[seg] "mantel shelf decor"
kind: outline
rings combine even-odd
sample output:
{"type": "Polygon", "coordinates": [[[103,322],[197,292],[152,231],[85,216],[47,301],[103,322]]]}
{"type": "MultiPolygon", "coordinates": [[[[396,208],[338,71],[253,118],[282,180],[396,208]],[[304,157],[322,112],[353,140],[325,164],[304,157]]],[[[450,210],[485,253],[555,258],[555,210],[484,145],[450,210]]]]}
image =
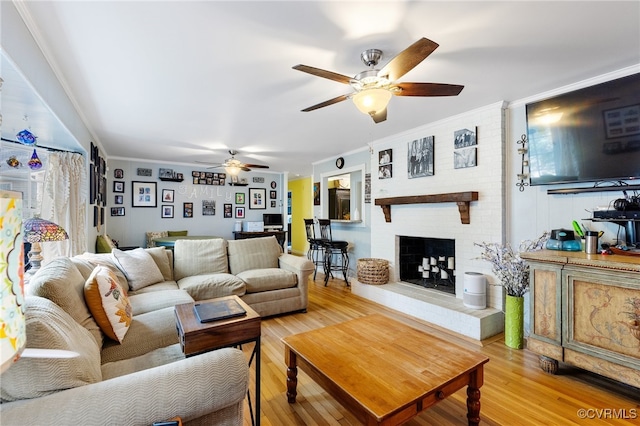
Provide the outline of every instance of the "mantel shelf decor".
{"type": "Polygon", "coordinates": [[[229,182],[229,185],[232,186],[248,186],[248,183],[229,182]]]}
{"type": "Polygon", "coordinates": [[[163,177],[159,177],[159,180],[164,181],[177,182],[181,182],[185,179],[183,178],[173,178],[163,177]]]}
{"type": "Polygon", "coordinates": [[[391,222],[391,205],[410,204],[443,203],[453,202],[457,203],[462,224],[470,224],[470,218],[469,212],[470,202],[478,200],[478,192],[472,191],[466,191],[468,192],[448,193],[428,195],[407,196],[384,198],[379,198],[375,200],[375,205],[380,205],[383,211],[386,222],[391,222]]]}

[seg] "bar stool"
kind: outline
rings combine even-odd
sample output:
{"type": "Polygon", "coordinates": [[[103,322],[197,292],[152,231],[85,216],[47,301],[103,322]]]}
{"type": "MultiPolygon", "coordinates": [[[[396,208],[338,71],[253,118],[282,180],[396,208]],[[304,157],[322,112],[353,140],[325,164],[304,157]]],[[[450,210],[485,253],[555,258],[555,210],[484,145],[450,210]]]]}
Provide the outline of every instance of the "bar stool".
{"type": "Polygon", "coordinates": [[[332,240],[331,221],[328,219],[318,219],[318,222],[321,236],[320,240],[323,244],[324,248],[324,259],[325,281],[325,287],[328,283],[329,277],[333,277],[333,271],[341,271],[343,275],[346,285],[350,286],[347,277],[349,263],[348,248],[348,242],[346,241],[332,240]]]}
{"type": "Polygon", "coordinates": [[[314,274],[313,278],[315,282],[318,267],[321,266],[324,268],[324,245],[321,239],[317,239],[315,236],[315,223],[314,219],[304,219],[307,238],[309,245],[309,249],[307,253],[307,258],[313,262],[314,266],[314,274]]]}

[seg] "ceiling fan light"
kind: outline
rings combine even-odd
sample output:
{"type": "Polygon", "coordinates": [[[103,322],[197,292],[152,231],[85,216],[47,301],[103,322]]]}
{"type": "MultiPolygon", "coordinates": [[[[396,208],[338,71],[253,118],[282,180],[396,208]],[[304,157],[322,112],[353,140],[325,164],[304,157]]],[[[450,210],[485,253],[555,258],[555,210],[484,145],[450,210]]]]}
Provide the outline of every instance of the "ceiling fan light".
{"type": "Polygon", "coordinates": [[[237,176],[241,170],[240,167],[239,167],[235,165],[232,165],[225,167],[226,174],[227,173],[232,176],[237,176]]]}
{"type": "Polygon", "coordinates": [[[353,95],[353,101],[357,108],[363,113],[369,115],[374,115],[379,112],[385,110],[393,94],[389,90],[377,88],[363,90],[353,95]]]}

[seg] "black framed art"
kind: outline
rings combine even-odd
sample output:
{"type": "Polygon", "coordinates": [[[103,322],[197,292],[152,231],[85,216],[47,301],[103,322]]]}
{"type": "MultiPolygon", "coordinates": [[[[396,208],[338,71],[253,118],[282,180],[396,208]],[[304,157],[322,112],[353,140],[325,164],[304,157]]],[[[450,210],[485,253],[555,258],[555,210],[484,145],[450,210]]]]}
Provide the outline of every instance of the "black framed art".
{"type": "Polygon", "coordinates": [[[183,217],[188,218],[192,218],[193,216],[193,203],[191,202],[186,202],[188,203],[183,203],[183,217]]]}
{"type": "Polygon", "coordinates": [[[161,217],[164,218],[173,218],[174,216],[174,206],[172,205],[162,205],[161,212],[161,217]]]}
{"type": "Polygon", "coordinates": [[[157,184],[154,182],[150,182],[132,181],[132,207],[157,207],[157,184]]]}
{"type": "Polygon", "coordinates": [[[113,192],[116,193],[124,193],[124,184],[126,184],[122,181],[114,181],[113,184],[113,192]]]}
{"type": "Polygon", "coordinates": [[[249,209],[266,209],[266,188],[249,188],[249,209]]]}

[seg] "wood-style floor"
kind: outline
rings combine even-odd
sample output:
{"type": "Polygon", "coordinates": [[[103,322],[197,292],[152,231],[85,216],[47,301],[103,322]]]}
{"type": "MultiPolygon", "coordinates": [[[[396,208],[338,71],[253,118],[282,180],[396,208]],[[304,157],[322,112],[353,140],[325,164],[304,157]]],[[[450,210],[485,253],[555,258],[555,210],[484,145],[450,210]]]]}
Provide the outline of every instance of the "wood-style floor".
{"type": "MultiPolygon", "coordinates": [[[[381,313],[460,345],[462,350],[477,351],[491,357],[484,370],[484,384],[481,390],[481,425],[561,425],[580,424],[596,426],[605,424],[618,425],[640,424],[640,390],[563,364],[558,375],[553,376],[543,372],[538,366],[538,356],[527,350],[516,350],[506,347],[501,336],[480,343],[438,328],[430,324],[353,295],[341,280],[331,280],[326,288],[318,275],[317,281],[309,281],[309,306],[307,312],[268,318],[262,321],[261,378],[261,425],[266,426],[295,425],[360,425],[355,418],[299,369],[297,404],[288,404],[286,396],[286,370],[282,337],[375,313],[381,313]],[[581,418],[584,412],[588,418],[581,418]]],[[[463,389],[424,412],[405,425],[467,425],[466,393],[463,389]]],[[[251,425],[248,408],[245,403],[245,425],[251,425]]]]}

